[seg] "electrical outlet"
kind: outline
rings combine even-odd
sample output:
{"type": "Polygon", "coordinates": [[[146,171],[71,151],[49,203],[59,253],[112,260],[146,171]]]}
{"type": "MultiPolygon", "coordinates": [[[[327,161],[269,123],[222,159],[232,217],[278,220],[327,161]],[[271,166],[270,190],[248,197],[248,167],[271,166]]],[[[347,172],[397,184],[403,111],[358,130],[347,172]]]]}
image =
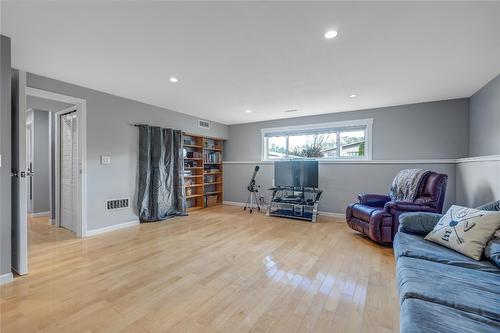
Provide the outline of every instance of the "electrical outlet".
{"type": "Polygon", "coordinates": [[[103,165],[107,165],[111,164],[111,158],[110,156],[106,156],[102,155],[101,158],[101,164],[103,165]]]}

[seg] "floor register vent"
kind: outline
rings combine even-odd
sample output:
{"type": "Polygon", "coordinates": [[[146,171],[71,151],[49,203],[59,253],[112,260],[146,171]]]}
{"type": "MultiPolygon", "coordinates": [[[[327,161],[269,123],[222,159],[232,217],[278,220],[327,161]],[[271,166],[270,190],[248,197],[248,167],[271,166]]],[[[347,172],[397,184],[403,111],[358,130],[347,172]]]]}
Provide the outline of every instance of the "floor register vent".
{"type": "Polygon", "coordinates": [[[107,200],[106,203],[106,209],[109,210],[113,210],[120,209],[129,208],[129,200],[128,198],[124,198],[122,199],[117,199],[107,200]]]}

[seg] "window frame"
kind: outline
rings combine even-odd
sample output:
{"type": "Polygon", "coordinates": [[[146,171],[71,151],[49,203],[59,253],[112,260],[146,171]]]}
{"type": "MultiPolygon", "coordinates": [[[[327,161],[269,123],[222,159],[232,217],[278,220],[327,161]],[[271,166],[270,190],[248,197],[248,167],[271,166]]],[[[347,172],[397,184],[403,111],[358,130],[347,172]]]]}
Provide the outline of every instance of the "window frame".
{"type": "Polygon", "coordinates": [[[287,133],[293,131],[298,131],[320,129],[330,129],[337,132],[348,130],[352,127],[352,128],[365,126],[365,155],[361,157],[352,157],[347,156],[345,157],[315,158],[306,158],[320,161],[363,161],[372,160],[372,138],[373,118],[368,119],[360,119],[356,120],[309,124],[305,125],[287,126],[271,128],[265,128],[261,129],[261,161],[271,162],[273,161],[286,160],[290,159],[289,157],[278,159],[269,159],[268,156],[266,134],[271,133],[280,132],[287,133]]]}

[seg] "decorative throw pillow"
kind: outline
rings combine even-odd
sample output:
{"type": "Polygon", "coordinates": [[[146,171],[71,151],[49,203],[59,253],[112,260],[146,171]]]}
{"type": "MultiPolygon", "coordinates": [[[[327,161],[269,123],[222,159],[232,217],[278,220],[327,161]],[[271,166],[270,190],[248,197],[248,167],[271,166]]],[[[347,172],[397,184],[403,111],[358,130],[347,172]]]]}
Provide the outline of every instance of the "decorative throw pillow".
{"type": "Polygon", "coordinates": [[[461,253],[476,260],[480,260],[484,248],[486,244],[490,239],[495,231],[500,228],[500,213],[495,211],[485,211],[453,205],[424,239],[434,242],[461,253]]]}

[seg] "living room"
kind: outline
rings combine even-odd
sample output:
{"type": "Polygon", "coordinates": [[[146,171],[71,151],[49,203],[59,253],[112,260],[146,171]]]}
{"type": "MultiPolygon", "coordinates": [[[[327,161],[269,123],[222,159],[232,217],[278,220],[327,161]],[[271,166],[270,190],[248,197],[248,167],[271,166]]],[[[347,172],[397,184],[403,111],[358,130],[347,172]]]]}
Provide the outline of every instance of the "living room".
{"type": "Polygon", "coordinates": [[[500,332],[500,203],[500,3],[483,1],[417,2],[319,2],[45,1],[1,1],[1,235],[1,332],[167,332],[500,332]],[[25,130],[33,124],[35,138],[37,123],[29,118],[34,111],[43,114],[48,129],[44,165],[27,153],[38,143],[25,130]],[[43,179],[47,206],[38,213],[28,209],[43,179]]]}

